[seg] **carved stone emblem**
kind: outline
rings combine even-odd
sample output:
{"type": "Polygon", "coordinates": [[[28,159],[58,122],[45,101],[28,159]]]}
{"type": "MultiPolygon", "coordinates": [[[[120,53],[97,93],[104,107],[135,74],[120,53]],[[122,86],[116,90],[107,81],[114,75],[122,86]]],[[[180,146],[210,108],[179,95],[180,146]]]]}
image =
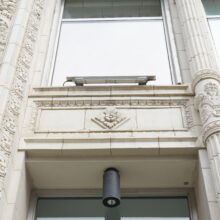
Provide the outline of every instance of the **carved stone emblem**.
{"type": "Polygon", "coordinates": [[[213,97],[214,96],[218,96],[218,85],[215,83],[210,82],[206,84],[204,89],[207,95],[213,97]]]}
{"type": "Polygon", "coordinates": [[[204,90],[199,93],[196,97],[195,102],[195,106],[199,109],[201,118],[204,125],[208,120],[214,120],[214,117],[219,117],[220,115],[220,104],[219,87],[217,83],[209,82],[204,85],[204,90]]]}
{"type": "Polygon", "coordinates": [[[107,109],[100,114],[99,115],[92,118],[92,122],[93,121],[103,128],[108,129],[110,129],[118,127],[130,119],[125,115],[117,110],[116,108],[112,107],[108,107],[107,109]]]}

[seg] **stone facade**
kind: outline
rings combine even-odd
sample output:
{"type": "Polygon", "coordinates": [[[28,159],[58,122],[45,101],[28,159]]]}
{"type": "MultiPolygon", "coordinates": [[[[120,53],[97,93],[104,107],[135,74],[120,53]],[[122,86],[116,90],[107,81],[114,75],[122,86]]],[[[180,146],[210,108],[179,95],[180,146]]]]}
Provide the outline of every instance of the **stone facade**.
{"type": "Polygon", "coordinates": [[[187,195],[189,199],[192,220],[220,220],[220,145],[220,79],[218,63],[203,7],[200,0],[165,0],[170,12],[170,16],[176,48],[175,58],[178,62],[183,81],[182,85],[111,86],[57,87],[47,87],[55,48],[56,34],[59,28],[59,21],[61,6],[61,0],[52,0],[48,1],[40,0],[2,0],[0,6],[0,102],[0,220],[33,220],[38,196],[100,195],[102,184],[102,172],[109,167],[115,167],[121,171],[121,189],[127,195],[187,195]]]}

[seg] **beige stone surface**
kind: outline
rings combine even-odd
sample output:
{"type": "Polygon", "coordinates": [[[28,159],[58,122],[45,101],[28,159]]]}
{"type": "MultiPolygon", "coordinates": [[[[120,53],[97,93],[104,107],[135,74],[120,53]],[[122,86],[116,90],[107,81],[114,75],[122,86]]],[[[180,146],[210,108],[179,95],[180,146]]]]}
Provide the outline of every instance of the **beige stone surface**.
{"type": "MultiPolygon", "coordinates": [[[[59,19],[61,7],[61,1],[46,1],[42,9],[42,21],[36,24],[31,30],[27,29],[27,23],[29,19],[31,25],[35,25],[36,20],[30,20],[29,14],[37,16],[39,11],[34,11],[33,3],[41,4],[42,0],[20,0],[15,14],[15,18],[1,64],[0,73],[0,95],[1,99],[0,120],[7,111],[6,104],[8,100],[8,93],[17,92],[22,100],[21,106],[13,106],[12,110],[22,111],[15,124],[9,117],[4,125],[5,131],[15,132],[10,130],[13,126],[18,128],[11,144],[10,154],[6,169],[2,166],[2,175],[6,175],[0,200],[0,220],[25,220],[28,212],[32,219],[35,205],[29,203],[31,190],[44,189],[53,189],[55,193],[59,190],[75,190],[102,189],[102,172],[109,167],[117,167],[121,174],[121,188],[134,190],[149,189],[155,188],[158,193],[162,189],[182,189],[186,192],[191,187],[195,192],[197,208],[191,208],[192,212],[196,213],[191,220],[220,220],[220,156],[218,124],[211,130],[204,121],[202,104],[196,104],[194,95],[204,94],[204,88],[209,83],[215,83],[219,86],[219,71],[205,15],[200,0],[165,0],[168,5],[166,9],[171,12],[171,22],[178,61],[184,85],[156,86],[152,85],[142,86],[117,86],[52,87],[48,86],[55,51],[56,35],[59,29],[59,19]],[[108,109],[113,107],[127,119],[121,123],[113,120],[117,126],[111,126],[112,121],[104,120],[109,126],[102,126],[94,119],[108,109]],[[28,86],[12,87],[18,62],[19,55],[26,66],[28,77],[22,80],[28,86]],[[25,36],[34,38],[35,44],[30,52],[19,54],[28,45],[23,45],[25,36]],[[30,91],[26,97],[27,87],[30,91]]],[[[218,114],[209,118],[208,122],[218,121],[218,114]]],[[[7,146],[6,141],[0,146],[7,146]]],[[[189,198],[191,204],[193,199],[189,198]]],[[[219,93],[214,96],[219,97],[219,93]]]]}

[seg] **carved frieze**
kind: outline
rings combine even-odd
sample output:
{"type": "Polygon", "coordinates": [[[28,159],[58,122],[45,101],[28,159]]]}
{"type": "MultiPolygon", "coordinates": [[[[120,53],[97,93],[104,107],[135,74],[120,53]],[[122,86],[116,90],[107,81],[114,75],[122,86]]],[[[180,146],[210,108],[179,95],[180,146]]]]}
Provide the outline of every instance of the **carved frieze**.
{"type": "Polygon", "coordinates": [[[63,108],[62,107],[66,108],[71,107],[83,107],[90,106],[88,107],[95,106],[186,106],[190,100],[186,99],[147,99],[149,98],[143,99],[117,99],[113,100],[115,99],[108,100],[110,99],[101,100],[89,99],[85,99],[81,98],[83,99],[77,99],[67,100],[63,99],[59,100],[34,100],[35,105],[38,107],[63,108]]]}
{"type": "Polygon", "coordinates": [[[183,122],[185,128],[189,128],[193,127],[194,123],[192,111],[191,106],[189,103],[189,99],[148,99],[150,98],[142,99],[118,99],[104,100],[86,99],[82,99],[70,100],[71,99],[45,100],[34,100],[32,110],[31,117],[29,120],[29,124],[26,126],[28,130],[26,130],[27,133],[31,133],[35,132],[36,126],[38,121],[41,110],[47,110],[45,109],[56,110],[54,109],[61,110],[75,109],[88,110],[99,109],[100,113],[92,115],[90,119],[101,127],[105,129],[113,129],[118,127],[129,120],[125,109],[137,109],[153,107],[158,108],[170,108],[177,107],[181,109],[183,122]]]}

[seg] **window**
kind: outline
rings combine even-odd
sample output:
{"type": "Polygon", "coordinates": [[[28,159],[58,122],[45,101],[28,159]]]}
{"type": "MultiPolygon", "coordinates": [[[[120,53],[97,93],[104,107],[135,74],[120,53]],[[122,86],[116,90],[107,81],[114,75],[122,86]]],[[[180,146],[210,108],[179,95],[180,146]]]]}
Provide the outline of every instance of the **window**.
{"type": "Polygon", "coordinates": [[[121,205],[115,208],[105,208],[102,204],[101,198],[42,198],[38,200],[37,208],[36,213],[36,220],[101,220],[141,220],[190,220],[190,217],[187,198],[185,197],[153,197],[133,198],[122,198],[121,205]]]}
{"type": "Polygon", "coordinates": [[[203,0],[203,4],[207,15],[207,17],[209,24],[212,35],[216,48],[219,56],[220,54],[220,40],[219,42],[220,36],[220,1],[218,0],[211,0],[213,1],[207,0],[203,0]]]}
{"type": "Polygon", "coordinates": [[[170,64],[166,39],[166,35],[162,13],[161,4],[160,0],[70,0],[66,0],[64,7],[56,55],[51,82],[53,86],[58,86],[62,85],[67,76],[105,76],[156,75],[157,80],[152,84],[171,84],[172,81],[170,64]]]}

